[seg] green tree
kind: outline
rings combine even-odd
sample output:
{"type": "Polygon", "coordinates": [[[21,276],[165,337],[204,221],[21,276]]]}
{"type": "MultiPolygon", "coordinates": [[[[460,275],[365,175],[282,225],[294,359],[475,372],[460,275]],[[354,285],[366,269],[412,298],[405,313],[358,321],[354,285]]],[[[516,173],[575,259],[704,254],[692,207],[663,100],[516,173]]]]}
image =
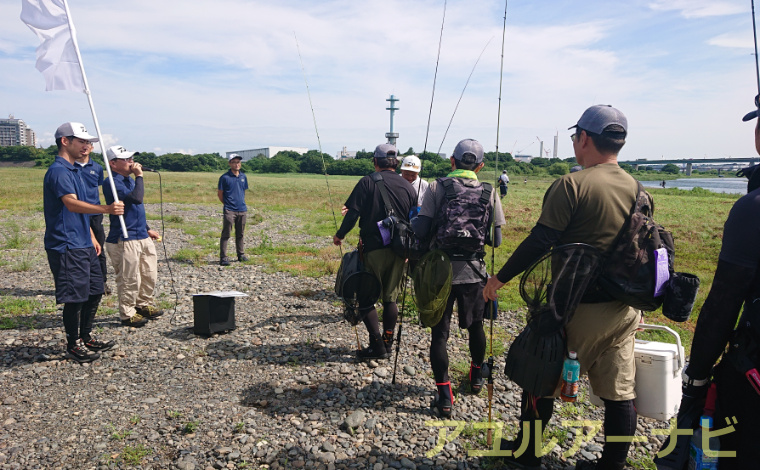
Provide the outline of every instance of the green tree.
{"type": "Polygon", "coordinates": [[[556,162],[551,164],[548,169],[548,174],[556,176],[561,176],[567,174],[569,170],[567,163],[561,162],[556,162]]]}
{"type": "Polygon", "coordinates": [[[678,166],[674,164],[670,163],[665,165],[661,168],[660,172],[670,174],[676,174],[680,173],[680,170],[678,166]]]}
{"type": "Polygon", "coordinates": [[[284,156],[276,156],[270,159],[264,166],[264,171],[268,173],[295,173],[299,171],[298,164],[292,159],[288,157],[284,156]]]}

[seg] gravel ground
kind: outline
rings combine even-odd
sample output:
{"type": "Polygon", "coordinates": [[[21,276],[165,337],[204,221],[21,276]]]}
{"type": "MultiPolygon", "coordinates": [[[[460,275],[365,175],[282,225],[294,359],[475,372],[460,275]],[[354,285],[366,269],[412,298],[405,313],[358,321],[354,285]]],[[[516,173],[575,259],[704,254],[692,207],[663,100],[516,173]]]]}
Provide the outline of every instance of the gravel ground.
{"type": "MultiPolygon", "coordinates": [[[[2,331],[0,343],[0,469],[95,469],[118,468],[173,469],[272,468],[354,468],[378,470],[385,468],[499,468],[496,459],[471,455],[473,451],[487,450],[484,431],[473,430],[471,424],[488,419],[488,401],[485,391],[478,397],[459,393],[454,408],[454,419],[467,426],[462,430],[453,423],[442,426],[430,409],[434,385],[428,359],[429,333],[408,318],[405,323],[395,385],[392,360],[364,363],[355,362],[356,335],[353,328],[342,319],[340,303],[332,291],[334,278],[305,278],[270,272],[254,260],[222,268],[211,258],[200,267],[176,262],[170,263],[179,302],[162,317],[139,329],[120,326],[114,296],[105,296],[95,328],[102,339],[116,339],[118,346],[94,363],[81,365],[63,358],[65,342],[60,312],[53,304],[53,283],[42,248],[39,220],[36,227],[21,234],[33,238],[30,248],[0,252],[0,292],[3,300],[18,299],[37,302],[39,309],[18,319],[21,325],[2,331]],[[207,338],[193,334],[192,294],[215,290],[238,290],[249,294],[236,302],[236,329],[207,338]],[[25,259],[30,269],[18,272],[18,264],[25,259]]],[[[557,401],[550,433],[560,439],[544,460],[545,469],[574,468],[575,458],[598,459],[603,438],[588,435],[592,427],[571,427],[562,420],[601,420],[601,410],[583,401],[574,409],[557,401]],[[589,440],[572,457],[562,457],[581,436],[589,440]]],[[[521,390],[502,375],[504,357],[498,357],[493,406],[495,421],[503,424],[507,433],[515,432],[521,390]]],[[[253,246],[262,230],[274,233],[272,244],[314,240],[297,230],[296,217],[266,214],[264,221],[248,230],[247,242],[253,246]]],[[[629,455],[643,466],[661,442],[650,431],[666,424],[640,417],[639,430],[642,440],[629,455]]],[[[452,363],[468,361],[466,332],[452,331],[449,348],[452,363]]],[[[167,206],[167,214],[176,213],[189,221],[200,216],[221,218],[217,208],[167,206]]],[[[158,293],[163,300],[174,302],[168,266],[160,248],[158,293]]],[[[169,256],[188,243],[188,236],[170,228],[163,239],[169,256]]],[[[503,312],[495,324],[506,333],[516,334],[522,326],[515,312],[503,312]]],[[[359,336],[366,343],[366,332],[360,327],[359,336]]]]}

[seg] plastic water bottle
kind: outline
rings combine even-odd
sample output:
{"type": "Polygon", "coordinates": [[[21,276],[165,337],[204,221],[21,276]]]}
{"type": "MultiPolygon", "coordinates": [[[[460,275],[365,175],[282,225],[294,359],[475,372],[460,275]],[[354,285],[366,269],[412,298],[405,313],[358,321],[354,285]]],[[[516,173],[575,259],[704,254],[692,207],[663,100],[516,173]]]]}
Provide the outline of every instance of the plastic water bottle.
{"type": "Polygon", "coordinates": [[[702,416],[700,419],[700,426],[694,432],[691,439],[689,461],[688,470],[697,470],[718,469],[718,458],[716,454],[719,450],[719,441],[718,437],[709,437],[709,449],[706,454],[702,448],[703,426],[711,430],[713,423],[712,416],[702,416]]]}
{"type": "Polygon", "coordinates": [[[560,396],[563,401],[568,402],[576,402],[578,393],[580,370],[580,364],[577,359],[577,353],[574,351],[570,351],[563,364],[561,392],[560,396]]]}

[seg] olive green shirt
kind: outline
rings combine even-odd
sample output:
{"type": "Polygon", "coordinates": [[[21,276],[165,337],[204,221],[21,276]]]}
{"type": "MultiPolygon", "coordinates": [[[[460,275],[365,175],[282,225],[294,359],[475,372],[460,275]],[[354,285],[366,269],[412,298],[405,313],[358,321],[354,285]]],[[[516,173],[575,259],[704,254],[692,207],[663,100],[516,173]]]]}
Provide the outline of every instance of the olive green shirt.
{"type": "Polygon", "coordinates": [[[541,215],[537,223],[562,232],[559,245],[571,243],[587,243],[605,252],[611,246],[626,220],[638,194],[638,186],[636,180],[615,163],[598,164],[578,172],[565,175],[554,182],[545,194],[541,215]]]}

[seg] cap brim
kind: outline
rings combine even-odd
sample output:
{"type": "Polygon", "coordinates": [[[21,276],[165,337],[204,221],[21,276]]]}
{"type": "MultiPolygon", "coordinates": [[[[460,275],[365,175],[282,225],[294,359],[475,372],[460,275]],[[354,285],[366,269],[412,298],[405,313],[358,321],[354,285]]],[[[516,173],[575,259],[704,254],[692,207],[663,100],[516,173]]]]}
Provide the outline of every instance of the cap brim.
{"type": "Polygon", "coordinates": [[[743,122],[749,121],[758,117],[758,110],[753,110],[745,115],[742,119],[743,122]]]}

